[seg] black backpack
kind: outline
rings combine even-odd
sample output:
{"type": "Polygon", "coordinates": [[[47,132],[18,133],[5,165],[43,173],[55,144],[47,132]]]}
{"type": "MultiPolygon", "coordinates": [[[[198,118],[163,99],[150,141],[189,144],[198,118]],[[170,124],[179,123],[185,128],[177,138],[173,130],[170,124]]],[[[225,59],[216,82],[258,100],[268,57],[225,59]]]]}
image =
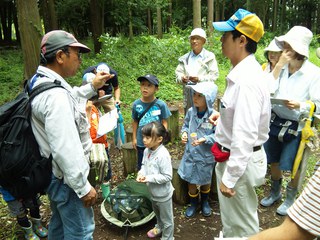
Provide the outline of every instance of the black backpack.
{"type": "Polygon", "coordinates": [[[61,82],[56,80],[55,82],[48,82],[42,83],[32,89],[30,93],[28,91],[28,83],[23,91],[13,100],[5,104],[0,107],[0,185],[18,199],[22,199],[34,196],[39,193],[43,194],[45,190],[48,186],[51,180],[52,170],[52,156],[45,158],[40,155],[39,146],[32,131],[30,119],[31,117],[31,102],[34,97],[40,93],[52,88],[61,87],[61,82]]]}

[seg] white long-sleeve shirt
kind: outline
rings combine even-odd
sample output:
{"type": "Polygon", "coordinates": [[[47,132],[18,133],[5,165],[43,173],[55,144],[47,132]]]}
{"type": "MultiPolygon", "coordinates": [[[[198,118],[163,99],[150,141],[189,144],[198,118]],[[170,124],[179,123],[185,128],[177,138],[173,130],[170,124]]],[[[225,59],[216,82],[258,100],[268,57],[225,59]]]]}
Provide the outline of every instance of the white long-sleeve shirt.
{"type": "MultiPolygon", "coordinates": [[[[273,105],[272,108],[275,113],[280,117],[286,119],[294,120],[296,121],[300,120],[301,115],[305,115],[308,116],[310,109],[310,105],[305,102],[308,100],[310,100],[315,103],[316,107],[316,113],[320,114],[320,68],[315,65],[309,61],[307,59],[298,71],[289,76],[289,65],[287,64],[284,66],[277,80],[272,79],[273,85],[274,98],[284,99],[296,101],[300,102],[300,108],[292,110],[283,105],[273,105]]],[[[297,130],[301,130],[304,126],[304,122],[300,122],[299,129],[297,130]]]]}
{"type": "Polygon", "coordinates": [[[253,147],[260,146],[267,141],[268,137],[270,117],[271,111],[270,96],[267,84],[267,80],[260,65],[256,60],[253,53],[244,59],[233,68],[227,76],[227,87],[221,102],[220,117],[217,124],[215,135],[215,141],[230,150],[230,156],[228,161],[226,162],[227,166],[222,178],[223,184],[229,188],[233,188],[238,180],[243,174],[250,158],[253,152],[253,147]]]}
{"type": "Polygon", "coordinates": [[[53,173],[55,177],[62,179],[69,187],[73,189],[80,198],[86,195],[90,191],[91,186],[87,179],[89,168],[88,160],[92,144],[89,132],[89,126],[86,118],[84,106],[80,105],[83,103],[95,93],[89,84],[80,88],[73,88],[59,75],[53,71],[45,67],[40,66],[36,72],[40,75],[34,85],[35,86],[46,81],[50,81],[59,80],[64,88],[53,88],[37,95],[32,102],[32,128],[40,148],[41,155],[47,157],[52,153],[53,161],[53,173]]]}

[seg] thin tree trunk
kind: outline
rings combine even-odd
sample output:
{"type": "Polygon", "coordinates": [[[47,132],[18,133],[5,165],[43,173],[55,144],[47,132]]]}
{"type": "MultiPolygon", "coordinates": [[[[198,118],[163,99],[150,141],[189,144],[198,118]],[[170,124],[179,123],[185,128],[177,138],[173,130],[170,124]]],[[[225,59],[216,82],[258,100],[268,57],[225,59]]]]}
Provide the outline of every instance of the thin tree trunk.
{"type": "Polygon", "coordinates": [[[168,27],[167,31],[169,32],[170,27],[171,29],[172,21],[172,0],[168,0],[168,9],[167,24],[167,29],[168,27]]]}
{"type": "Polygon", "coordinates": [[[216,5],[215,10],[215,21],[220,21],[221,20],[220,15],[220,5],[219,0],[216,0],[215,3],[215,7],[216,5]]]}
{"type": "Polygon", "coordinates": [[[133,30],[132,15],[132,11],[130,5],[129,7],[129,11],[128,9],[129,17],[129,38],[132,39],[133,39],[133,30]]]}
{"type": "Polygon", "coordinates": [[[151,14],[151,10],[149,7],[147,10],[147,18],[148,32],[150,36],[152,33],[152,21],[151,14]]]}
{"type": "Polygon", "coordinates": [[[285,19],[286,7],[286,0],[282,0],[281,12],[280,21],[280,26],[281,32],[284,32],[285,31],[284,27],[285,23],[285,19]]]}
{"type": "Polygon", "coordinates": [[[207,1],[208,9],[207,24],[207,26],[209,30],[210,34],[211,34],[213,30],[212,21],[213,23],[214,7],[214,0],[209,0],[207,1]]]}
{"type": "Polygon", "coordinates": [[[163,37],[162,24],[162,20],[161,7],[157,6],[157,33],[158,39],[161,39],[163,37]]]}
{"type": "Polygon", "coordinates": [[[37,0],[16,0],[17,8],[18,21],[20,32],[22,52],[23,52],[24,66],[24,79],[30,78],[36,71],[38,64],[39,66],[40,52],[40,44],[42,36],[43,35],[41,25],[39,11],[37,3],[37,0]]]}
{"type": "Polygon", "coordinates": [[[221,20],[225,20],[225,0],[222,0],[221,9],[221,20]]]}
{"type": "Polygon", "coordinates": [[[201,0],[193,0],[193,28],[201,28],[201,0]]]}
{"type": "Polygon", "coordinates": [[[91,22],[92,36],[94,44],[94,51],[95,53],[99,53],[101,49],[102,45],[103,44],[99,41],[99,37],[102,35],[104,27],[104,1],[98,0],[90,0],[90,16],[91,22]]]}
{"type": "Polygon", "coordinates": [[[47,32],[58,29],[58,23],[55,8],[55,0],[42,0],[44,1],[40,1],[40,10],[44,25],[45,29],[45,32],[47,32]]]}
{"type": "Polygon", "coordinates": [[[273,12],[272,27],[272,32],[274,32],[276,30],[277,26],[277,18],[278,4],[278,0],[274,0],[273,8],[273,12]]]}

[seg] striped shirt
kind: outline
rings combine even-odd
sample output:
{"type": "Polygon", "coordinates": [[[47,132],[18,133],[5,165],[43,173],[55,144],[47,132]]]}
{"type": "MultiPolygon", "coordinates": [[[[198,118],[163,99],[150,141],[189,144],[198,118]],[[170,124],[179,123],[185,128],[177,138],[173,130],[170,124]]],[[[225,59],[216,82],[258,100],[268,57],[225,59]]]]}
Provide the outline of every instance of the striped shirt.
{"type": "Polygon", "coordinates": [[[312,177],[300,196],[295,202],[288,210],[288,214],[291,219],[302,228],[314,235],[320,237],[320,169],[319,167],[312,177]]]}

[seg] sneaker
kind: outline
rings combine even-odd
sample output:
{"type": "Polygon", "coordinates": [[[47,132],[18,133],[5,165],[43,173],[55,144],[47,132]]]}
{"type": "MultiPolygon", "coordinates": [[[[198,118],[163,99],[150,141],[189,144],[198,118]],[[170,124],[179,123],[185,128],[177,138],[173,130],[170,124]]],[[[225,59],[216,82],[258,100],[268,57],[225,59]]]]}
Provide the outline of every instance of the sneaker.
{"type": "Polygon", "coordinates": [[[150,238],[155,238],[161,236],[161,230],[156,227],[154,227],[154,228],[150,230],[147,232],[147,236],[150,238]]]}

